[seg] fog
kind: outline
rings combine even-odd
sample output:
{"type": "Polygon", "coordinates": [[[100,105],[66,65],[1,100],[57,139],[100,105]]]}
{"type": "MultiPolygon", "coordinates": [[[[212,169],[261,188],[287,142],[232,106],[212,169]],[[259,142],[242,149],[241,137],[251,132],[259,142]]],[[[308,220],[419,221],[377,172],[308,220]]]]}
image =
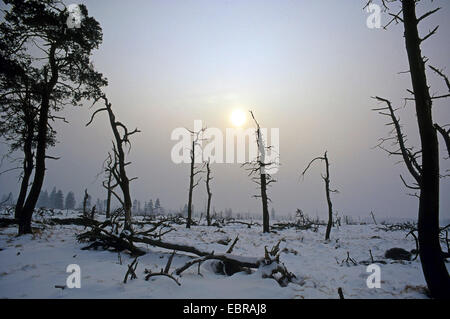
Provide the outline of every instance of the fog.
{"type": "MultiPolygon", "coordinates": [[[[363,9],[364,1],[143,1],[92,0],[82,2],[103,27],[104,41],[93,57],[94,66],[108,78],[110,84],[105,90],[119,119],[130,128],[138,127],[142,132],[133,136],[128,176],[139,178],[132,182],[132,196],[144,202],[158,197],[165,209],[180,209],[188,200],[189,164],[175,164],[171,159],[171,150],[176,142],[171,140],[171,132],[178,127],[192,128],[195,120],[202,120],[205,125],[224,130],[232,125],[229,118],[233,109],[252,110],[263,128],[280,128],[280,169],[274,176],[278,181],[268,191],[277,215],[294,214],[297,207],[311,215],[326,218],[325,190],[321,175],[324,165],[315,165],[303,179],[301,173],[311,159],[327,151],[330,159],[331,186],[341,192],[332,196],[334,209],[341,215],[368,216],[372,210],[376,216],[413,218],[417,216],[418,201],[402,183],[400,174],[411,180],[403,164],[374,146],[389,133],[386,119],[370,109],[379,106],[371,97],[377,95],[387,98],[401,108],[398,112],[410,145],[419,146],[413,103],[402,107],[411,85],[409,75],[401,72],[408,70],[402,25],[391,24],[388,29],[370,29],[365,25],[368,14],[363,9]]],[[[96,178],[111,147],[112,133],[105,114],[99,115],[91,126],[85,127],[96,107],[87,102],[83,108],[67,106],[62,113],[71,124],[55,123],[59,142],[49,153],[62,158],[56,161],[49,160],[44,189],[59,188],[65,192],[75,191],[79,203],[85,187],[95,199],[107,196],[101,186],[101,177],[96,178]]],[[[213,164],[212,205],[218,211],[230,208],[235,212],[261,213],[261,201],[251,197],[258,191],[240,164],[213,164]]],[[[449,65],[450,47],[450,8],[447,1],[433,1],[433,7],[442,6],[441,10],[422,25],[421,32],[426,33],[436,25],[440,25],[437,35],[423,43],[423,54],[430,58],[431,64],[441,68],[449,65]]],[[[441,218],[450,218],[450,179],[441,179],[441,218]]],[[[433,109],[434,120],[443,125],[449,123],[450,113],[447,100],[436,100],[433,109]]],[[[18,192],[17,171],[0,175],[0,193],[18,192]]],[[[201,182],[194,192],[195,209],[204,209],[206,201],[205,183],[201,182]]],[[[432,93],[445,92],[443,80],[428,72],[432,93]]],[[[448,161],[441,159],[441,172],[449,168],[448,161]]],[[[388,23],[389,16],[382,14],[382,24],[388,23]]],[[[424,12],[429,6],[420,4],[419,11],[424,12]]],[[[248,117],[244,127],[254,127],[248,117]]],[[[1,144],[0,153],[5,154],[8,148],[1,144]]],[[[442,146],[440,155],[445,158],[446,150],[442,146]]],[[[2,170],[12,167],[3,162],[2,170]]]]}

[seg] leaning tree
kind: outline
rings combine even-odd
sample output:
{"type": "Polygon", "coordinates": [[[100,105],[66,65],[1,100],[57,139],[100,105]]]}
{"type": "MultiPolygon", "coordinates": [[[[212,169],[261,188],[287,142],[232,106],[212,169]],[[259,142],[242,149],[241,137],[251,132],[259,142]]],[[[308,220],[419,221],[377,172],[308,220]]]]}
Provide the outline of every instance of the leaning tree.
{"type": "Polygon", "coordinates": [[[131,148],[131,143],[129,138],[133,135],[140,132],[137,128],[131,131],[121,122],[117,120],[115,115],[112,109],[112,105],[109,101],[105,94],[101,94],[96,101],[101,99],[104,103],[104,107],[97,109],[92,115],[90,120],[85,126],[89,126],[93,121],[96,115],[101,112],[107,112],[114,138],[113,145],[113,157],[110,157],[108,167],[108,172],[114,177],[115,183],[102,183],[109,193],[114,195],[118,199],[122,206],[125,213],[125,225],[124,229],[131,230],[132,228],[132,202],[130,192],[130,182],[138,178],[137,177],[129,178],[126,171],[126,167],[131,163],[126,161],[126,149],[128,146],[128,152],[131,148]],[[122,197],[117,194],[114,190],[118,185],[122,192],[122,197]]]}
{"type": "MultiPolygon", "coordinates": [[[[445,263],[439,237],[439,183],[440,177],[439,160],[438,129],[433,121],[432,106],[434,100],[449,97],[449,94],[438,96],[431,96],[426,71],[426,65],[430,62],[422,54],[421,49],[422,43],[437,33],[438,25],[422,37],[419,33],[419,25],[427,18],[437,12],[440,7],[426,12],[418,17],[415,9],[421,0],[383,0],[384,9],[389,12],[393,3],[400,3],[400,8],[394,13],[388,13],[392,18],[387,25],[394,23],[402,23],[404,27],[404,37],[409,66],[412,89],[407,91],[413,96],[405,99],[414,103],[421,145],[420,150],[415,150],[407,145],[406,135],[403,133],[400,121],[396,114],[396,109],[388,99],[376,96],[375,99],[386,106],[374,109],[390,119],[389,125],[393,127],[392,136],[381,139],[379,146],[391,155],[397,155],[401,157],[414,181],[413,184],[409,183],[401,176],[402,180],[406,187],[419,191],[418,233],[419,253],[423,271],[431,296],[435,298],[450,298],[450,278],[445,263]],[[395,149],[389,149],[383,145],[389,141],[394,141],[395,149]]],[[[439,69],[430,66],[432,70],[448,80],[439,69]]]]}
{"type": "Polygon", "coordinates": [[[88,11],[84,5],[78,6],[83,17],[79,26],[75,27],[68,22],[70,14],[63,2],[55,0],[3,0],[6,5],[4,11],[4,20],[0,25],[0,32],[4,42],[8,44],[7,59],[14,61],[28,59],[33,67],[33,74],[29,76],[37,84],[33,86],[33,95],[39,101],[36,112],[36,144],[34,172],[33,180],[22,210],[19,214],[19,234],[32,233],[31,220],[44,180],[46,169],[46,159],[53,158],[47,154],[47,148],[51,140],[49,136],[53,130],[52,125],[53,120],[66,120],[57,114],[66,104],[79,105],[83,99],[89,99],[98,95],[99,88],[107,84],[102,75],[96,71],[89,59],[94,49],[98,48],[102,40],[102,31],[98,22],[92,17],[88,16],[88,11]]]}
{"type": "Polygon", "coordinates": [[[9,46],[2,37],[0,41],[0,92],[0,135],[9,146],[9,150],[7,156],[11,158],[11,162],[15,160],[13,153],[20,152],[23,156],[22,165],[18,167],[13,167],[7,171],[19,169],[20,171],[21,183],[18,197],[16,201],[15,212],[15,218],[18,219],[24,203],[28,189],[29,181],[33,171],[34,165],[34,152],[36,139],[37,113],[39,103],[38,96],[34,93],[36,83],[32,75],[36,70],[32,68],[30,60],[23,57],[13,56],[9,46]]]}
{"type": "Polygon", "coordinates": [[[329,159],[326,150],[323,157],[317,157],[310,161],[305,170],[302,172],[302,176],[304,176],[308,170],[315,161],[321,161],[325,162],[325,175],[322,175],[325,185],[325,190],[328,208],[328,221],[326,230],[325,239],[327,242],[330,238],[330,234],[333,223],[333,211],[331,198],[330,193],[336,193],[339,191],[330,189],[330,180],[329,159]]]}

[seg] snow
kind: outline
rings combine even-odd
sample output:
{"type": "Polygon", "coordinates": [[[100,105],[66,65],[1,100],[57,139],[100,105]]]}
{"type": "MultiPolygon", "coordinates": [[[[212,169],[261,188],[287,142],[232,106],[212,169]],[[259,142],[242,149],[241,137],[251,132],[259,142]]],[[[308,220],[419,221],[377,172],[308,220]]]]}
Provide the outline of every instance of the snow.
{"type": "MultiPolygon", "coordinates": [[[[282,288],[275,280],[269,278],[263,279],[263,274],[271,273],[269,268],[261,267],[250,274],[242,272],[229,277],[213,273],[212,260],[202,263],[200,276],[196,265],[186,270],[179,278],[181,287],[168,277],[158,276],[145,281],[144,269],[158,272],[165,267],[171,251],[142,244],[136,245],[146,249],[147,254],[138,258],[136,273],[138,278],[123,284],[125,274],[133,259],[127,254],[100,250],[81,250],[86,244],[77,242],[75,236],[84,230],[83,226],[61,225],[48,226],[36,234],[17,237],[17,227],[0,228],[0,298],[233,298],[338,298],[337,289],[341,287],[346,298],[426,298],[424,292],[425,284],[419,260],[396,262],[384,258],[384,251],[394,247],[400,247],[409,251],[415,248],[414,240],[403,231],[386,232],[378,229],[377,225],[346,225],[332,229],[330,242],[323,241],[325,227],[320,227],[318,232],[289,229],[263,235],[261,227],[233,224],[224,228],[197,226],[187,229],[182,225],[175,225],[176,230],[164,235],[163,241],[194,246],[203,251],[213,251],[217,254],[225,253],[234,238],[239,234],[239,240],[230,256],[245,261],[254,261],[264,256],[264,245],[269,249],[280,241],[280,260],[297,278],[296,282],[282,288]],[[371,274],[365,271],[367,266],[358,263],[362,261],[370,261],[369,249],[375,260],[384,260],[388,264],[381,264],[381,289],[368,289],[366,279],[371,274]],[[78,264],[81,269],[81,288],[65,289],[55,288],[55,285],[65,286],[68,275],[65,268],[70,264],[78,264]],[[343,262],[347,257],[347,253],[358,262],[357,266],[343,262]],[[227,247],[217,242],[226,239],[232,239],[227,247]]],[[[192,255],[179,252],[174,257],[170,272],[191,260],[192,255]]],[[[42,228],[42,223],[33,225],[42,228]]],[[[66,217],[76,217],[70,213],[66,217]]]]}

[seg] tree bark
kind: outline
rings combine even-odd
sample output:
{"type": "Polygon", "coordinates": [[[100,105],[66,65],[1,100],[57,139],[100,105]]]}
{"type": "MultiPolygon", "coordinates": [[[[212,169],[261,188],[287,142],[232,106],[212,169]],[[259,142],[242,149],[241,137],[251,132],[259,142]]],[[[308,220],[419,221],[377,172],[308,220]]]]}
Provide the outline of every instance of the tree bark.
{"type": "Polygon", "coordinates": [[[266,174],[261,173],[260,175],[260,179],[261,187],[260,186],[263,211],[263,233],[269,233],[270,231],[269,215],[268,206],[267,187],[267,183],[266,174]]]}
{"type": "Polygon", "coordinates": [[[324,178],[325,184],[326,196],[328,207],[328,222],[326,230],[325,240],[329,240],[330,238],[330,234],[333,222],[333,217],[332,204],[330,196],[330,180],[329,167],[329,163],[327,155],[327,151],[326,153],[325,151],[324,158],[326,166],[326,175],[324,178]]]}
{"type": "Polygon", "coordinates": [[[421,40],[417,29],[418,22],[415,10],[415,0],[402,0],[406,48],[407,52],[413,89],[422,150],[422,172],[421,177],[418,225],[419,245],[419,253],[425,279],[431,294],[435,298],[450,298],[450,278],[443,259],[439,239],[439,155],[437,133],[433,125],[432,114],[432,103],[426,78],[425,65],[420,48],[421,40]]]}
{"type": "Polygon", "coordinates": [[[104,96],[105,103],[109,117],[110,122],[113,133],[116,143],[116,148],[114,151],[117,156],[118,162],[118,176],[116,178],[119,185],[122,191],[123,195],[123,201],[122,205],[125,213],[125,229],[131,229],[132,219],[132,212],[131,214],[132,202],[130,193],[129,180],[125,168],[126,164],[125,159],[125,153],[123,149],[123,143],[128,141],[128,135],[133,133],[129,133],[126,129],[121,123],[116,121],[115,116],[112,110],[112,105],[107,100],[104,96]],[[118,130],[118,125],[125,129],[124,137],[122,138],[118,130]]]}
{"type": "Polygon", "coordinates": [[[302,173],[303,177],[313,163],[318,160],[323,161],[325,161],[326,172],[325,176],[321,175],[325,183],[325,187],[327,203],[328,207],[328,220],[326,232],[325,236],[325,240],[329,240],[331,229],[333,225],[333,215],[332,204],[330,194],[332,192],[337,192],[337,190],[330,190],[330,180],[329,165],[329,161],[327,155],[327,151],[326,151],[323,157],[317,157],[310,161],[310,162],[302,173]]]}
{"type": "Polygon", "coordinates": [[[33,147],[33,142],[35,131],[35,115],[33,107],[30,103],[31,99],[30,93],[28,85],[28,81],[26,79],[26,91],[25,95],[24,104],[22,107],[23,118],[25,123],[22,137],[24,142],[23,147],[24,158],[23,165],[23,174],[19,194],[16,202],[15,213],[15,219],[19,220],[23,207],[26,197],[29,185],[29,181],[34,168],[33,147]]]}
{"type": "Polygon", "coordinates": [[[212,193],[210,187],[211,175],[210,164],[209,159],[206,165],[207,169],[207,175],[206,184],[208,197],[207,206],[207,211],[206,215],[207,221],[207,225],[210,226],[211,224],[210,208],[211,206],[212,193]]]}
{"type": "Polygon", "coordinates": [[[111,195],[112,197],[111,187],[112,173],[110,172],[108,172],[107,190],[107,194],[106,211],[106,218],[110,218],[111,204],[111,195]]]}
{"type": "Polygon", "coordinates": [[[87,202],[89,198],[89,195],[86,188],[85,190],[83,200],[83,216],[86,217],[87,217],[87,202]]]}
{"type": "Polygon", "coordinates": [[[188,198],[188,214],[186,224],[186,228],[190,228],[192,219],[192,199],[194,184],[194,180],[195,176],[194,172],[195,166],[195,139],[192,143],[191,157],[190,174],[190,180],[188,198]]]}
{"type": "Polygon", "coordinates": [[[108,188],[108,189],[120,202],[124,211],[125,217],[125,222],[124,229],[128,230],[132,230],[132,214],[131,210],[132,206],[132,202],[130,192],[130,180],[126,173],[126,166],[130,164],[126,162],[124,149],[124,145],[130,145],[129,137],[134,134],[140,132],[137,128],[133,131],[129,132],[126,126],[119,121],[118,122],[112,109],[112,105],[104,93],[99,97],[104,100],[105,107],[97,110],[93,113],[90,120],[85,126],[89,126],[92,122],[96,114],[105,110],[108,114],[110,124],[114,137],[113,147],[114,157],[114,166],[112,170],[110,170],[116,182],[116,185],[108,188]],[[118,185],[121,189],[124,198],[120,198],[112,189],[118,185]],[[123,135],[120,135],[119,128],[123,130],[123,135]]]}
{"type": "Polygon", "coordinates": [[[31,128],[31,132],[27,132],[27,136],[24,142],[23,150],[24,152],[23,171],[23,175],[20,189],[15,209],[15,219],[19,220],[22,212],[23,206],[24,205],[27,193],[30,179],[34,166],[33,154],[32,150],[33,134],[34,128],[31,128]]]}
{"type": "Polygon", "coordinates": [[[44,179],[46,167],[45,161],[46,157],[47,137],[47,127],[49,104],[49,98],[48,94],[45,94],[41,106],[38,131],[38,142],[36,152],[36,166],[34,178],[30,191],[23,207],[22,213],[20,214],[19,225],[19,235],[32,233],[31,222],[33,213],[39,196],[41,191],[44,179]]]}
{"type": "Polygon", "coordinates": [[[268,203],[269,199],[267,195],[267,187],[269,183],[274,182],[271,178],[269,174],[266,174],[266,166],[269,167],[272,163],[265,163],[266,155],[266,149],[261,132],[260,126],[255,117],[252,111],[249,111],[255,123],[256,127],[256,141],[258,149],[258,154],[257,159],[254,165],[256,164],[256,169],[252,169],[251,172],[259,174],[260,197],[262,201],[263,215],[263,233],[270,233],[270,219],[268,207],[268,203]]]}

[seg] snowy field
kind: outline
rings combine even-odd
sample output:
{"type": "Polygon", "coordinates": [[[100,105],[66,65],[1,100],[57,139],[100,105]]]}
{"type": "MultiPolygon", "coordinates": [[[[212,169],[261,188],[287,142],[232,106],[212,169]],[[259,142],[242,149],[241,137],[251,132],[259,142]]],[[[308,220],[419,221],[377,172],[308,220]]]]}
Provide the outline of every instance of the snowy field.
{"type": "MultiPolygon", "coordinates": [[[[332,229],[330,242],[323,241],[325,227],[320,227],[318,231],[289,229],[263,235],[261,227],[253,226],[249,229],[246,225],[234,224],[223,228],[198,226],[187,229],[183,225],[175,226],[176,230],[164,236],[162,241],[193,246],[205,251],[225,252],[238,234],[239,239],[233,251],[234,255],[253,257],[264,257],[264,246],[270,248],[280,240],[280,260],[297,278],[296,283],[289,283],[287,287],[282,287],[272,278],[263,279],[261,269],[248,273],[240,272],[230,276],[215,274],[211,266],[212,261],[206,261],[201,266],[199,275],[197,266],[193,266],[177,277],[181,287],[168,277],[155,277],[146,282],[144,272],[146,268],[156,272],[165,266],[172,251],[137,243],[148,253],[138,258],[137,278],[124,284],[123,280],[129,264],[135,259],[127,254],[101,250],[81,250],[86,244],[77,242],[75,236],[84,230],[83,226],[63,225],[46,226],[43,230],[33,235],[17,237],[17,225],[0,228],[0,298],[7,298],[300,298],[338,298],[337,288],[341,287],[346,298],[427,298],[424,292],[425,284],[419,260],[411,261],[395,261],[383,258],[385,251],[396,246],[410,251],[416,247],[412,237],[405,238],[406,231],[382,231],[375,225],[345,225],[332,229]],[[359,263],[371,260],[369,249],[375,260],[383,260],[387,264],[381,264],[381,288],[369,289],[365,282],[370,274],[366,272],[366,265],[359,263]],[[65,286],[67,275],[66,268],[70,264],[78,264],[81,269],[81,289],[58,289],[55,285],[65,286]],[[357,264],[345,262],[348,253],[357,264]]],[[[180,267],[192,258],[181,252],[175,255],[171,268],[180,267]]],[[[71,217],[64,211],[63,215],[54,217],[64,218],[71,217]]],[[[43,228],[43,224],[34,224],[35,227],[43,228]]]]}

